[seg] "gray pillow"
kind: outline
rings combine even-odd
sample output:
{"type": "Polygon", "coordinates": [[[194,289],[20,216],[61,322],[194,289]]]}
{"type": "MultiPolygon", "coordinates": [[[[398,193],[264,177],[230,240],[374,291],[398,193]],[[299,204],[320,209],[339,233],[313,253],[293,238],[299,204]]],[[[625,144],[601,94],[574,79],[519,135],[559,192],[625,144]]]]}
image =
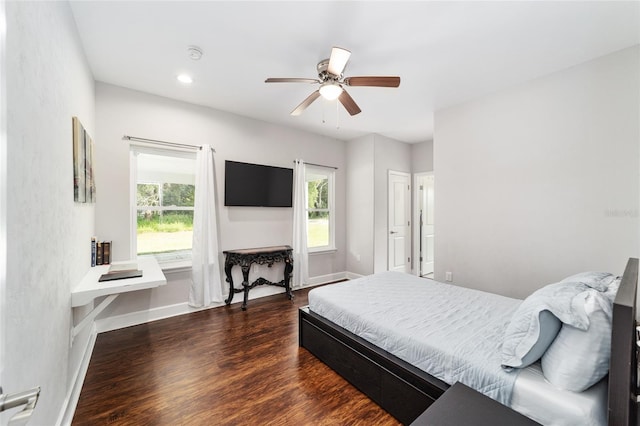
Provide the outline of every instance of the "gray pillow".
{"type": "Polygon", "coordinates": [[[616,277],[614,280],[603,294],[610,302],[613,306],[621,281],[621,277],[616,277]]]}
{"type": "Polygon", "coordinates": [[[608,286],[615,280],[615,276],[613,274],[604,272],[583,272],[573,275],[562,280],[561,282],[579,282],[585,284],[590,287],[602,292],[607,290],[608,286]]]}
{"type": "Polygon", "coordinates": [[[562,323],[569,324],[581,330],[587,329],[589,322],[583,306],[579,304],[572,304],[574,297],[589,288],[586,284],[571,282],[560,282],[543,287],[532,294],[524,300],[513,315],[509,324],[506,329],[502,344],[501,355],[502,365],[504,369],[523,368],[538,360],[545,352],[560,330],[562,323]]]}
{"type": "Polygon", "coordinates": [[[542,358],[542,368],[545,378],[556,387],[575,392],[582,392],[601,380],[607,373],[609,368],[611,345],[611,332],[612,304],[611,299],[601,292],[591,289],[576,297],[583,305],[589,319],[589,326],[587,330],[581,330],[565,324],[542,358]]]}

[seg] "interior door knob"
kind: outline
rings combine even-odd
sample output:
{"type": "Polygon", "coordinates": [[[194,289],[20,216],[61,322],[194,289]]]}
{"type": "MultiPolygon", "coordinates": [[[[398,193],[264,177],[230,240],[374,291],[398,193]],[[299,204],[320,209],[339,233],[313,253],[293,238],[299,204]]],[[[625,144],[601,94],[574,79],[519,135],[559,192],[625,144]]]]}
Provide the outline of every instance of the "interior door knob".
{"type": "Polygon", "coordinates": [[[2,394],[2,388],[0,388],[0,411],[2,411],[23,405],[25,406],[23,410],[13,415],[7,424],[11,426],[22,426],[26,424],[30,418],[37,404],[40,393],[40,387],[37,387],[30,390],[12,394],[2,394]]]}

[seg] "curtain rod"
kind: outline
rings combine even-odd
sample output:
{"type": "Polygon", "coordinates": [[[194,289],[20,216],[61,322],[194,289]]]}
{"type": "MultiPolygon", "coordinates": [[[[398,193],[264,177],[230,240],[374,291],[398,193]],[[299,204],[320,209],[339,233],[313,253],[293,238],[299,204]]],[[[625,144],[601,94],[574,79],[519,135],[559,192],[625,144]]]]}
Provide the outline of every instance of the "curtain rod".
{"type": "MultiPolygon", "coordinates": [[[[303,160],[303,164],[307,164],[308,165],[320,167],[329,168],[333,169],[338,170],[338,168],[334,166],[328,166],[319,164],[304,162],[303,160]]],[[[292,161],[295,163],[297,160],[292,161]]]]}
{"type": "MultiPolygon", "coordinates": [[[[158,144],[183,148],[198,150],[200,150],[203,148],[201,146],[197,146],[179,143],[150,139],[124,135],[123,140],[144,142],[158,144]]],[[[215,149],[211,148],[214,153],[216,152],[215,149]]]]}

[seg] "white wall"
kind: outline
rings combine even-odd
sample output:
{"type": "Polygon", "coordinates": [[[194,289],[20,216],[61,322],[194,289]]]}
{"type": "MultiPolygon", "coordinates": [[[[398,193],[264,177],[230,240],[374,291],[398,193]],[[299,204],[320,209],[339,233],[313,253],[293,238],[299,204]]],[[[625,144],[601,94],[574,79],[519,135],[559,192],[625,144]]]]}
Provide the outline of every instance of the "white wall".
{"type": "Polygon", "coordinates": [[[379,135],[373,134],[347,142],[347,167],[348,243],[347,264],[349,272],[365,275],[387,270],[388,256],[387,220],[388,216],[388,170],[411,173],[411,145],[379,135]]]}
{"type": "Polygon", "coordinates": [[[374,153],[373,134],[347,142],[347,149],[347,241],[348,249],[346,254],[347,270],[355,274],[367,275],[373,273],[374,257],[374,240],[373,236],[374,222],[374,153]]]}
{"type": "Polygon", "coordinates": [[[474,101],[437,112],[435,116],[434,166],[437,171],[435,212],[436,220],[436,280],[443,280],[445,271],[453,271],[454,283],[522,298],[542,286],[579,271],[600,270],[622,273],[627,257],[639,255],[639,189],[640,49],[636,46],[474,101]]]}
{"type": "MultiPolygon", "coordinates": [[[[411,154],[411,170],[413,174],[433,171],[433,140],[429,140],[423,142],[410,144],[411,154]]],[[[418,270],[419,266],[417,257],[419,257],[419,215],[415,212],[418,201],[416,198],[416,188],[412,186],[412,198],[411,202],[412,216],[412,247],[411,251],[412,261],[411,261],[413,273],[418,274],[418,270]]],[[[411,184],[415,185],[415,179],[412,175],[411,184]]]]}
{"type": "MultiPolygon", "coordinates": [[[[126,260],[129,256],[129,144],[122,140],[123,134],[195,145],[207,143],[215,147],[220,250],[288,244],[292,241],[292,208],[224,207],[224,160],[231,160],[293,168],[293,159],[301,158],[308,162],[337,167],[336,176],[336,252],[309,256],[309,277],[314,277],[346,271],[345,252],[346,248],[345,163],[345,142],[182,102],[172,100],[102,83],[96,83],[97,155],[96,180],[102,186],[96,207],[96,228],[99,238],[112,240],[114,260],[126,260]]],[[[150,309],[172,304],[185,303],[188,299],[188,278],[178,273],[175,283],[169,276],[169,284],[162,288],[122,295],[105,312],[103,316],[127,313],[143,307],[150,309]]],[[[233,274],[239,279],[239,270],[233,274]]]]}
{"type": "Polygon", "coordinates": [[[410,144],[411,152],[411,169],[412,173],[428,172],[433,171],[433,140],[423,142],[410,144]]]}
{"type": "Polygon", "coordinates": [[[17,392],[37,386],[42,386],[41,398],[29,424],[40,425],[54,424],[60,413],[88,338],[89,328],[77,338],[72,349],[69,348],[71,320],[70,292],[89,269],[90,258],[89,243],[94,230],[94,204],[74,204],[72,142],[72,116],[77,116],[90,134],[95,137],[94,114],[94,83],[83,53],[69,5],[62,2],[7,2],[7,118],[8,148],[7,239],[8,245],[6,303],[6,360],[2,386],[5,392],[17,392]]]}
{"type": "Polygon", "coordinates": [[[374,203],[375,214],[374,219],[374,273],[388,270],[388,170],[411,173],[411,145],[376,134],[374,137],[374,148],[375,152],[374,177],[375,186],[374,203]]]}

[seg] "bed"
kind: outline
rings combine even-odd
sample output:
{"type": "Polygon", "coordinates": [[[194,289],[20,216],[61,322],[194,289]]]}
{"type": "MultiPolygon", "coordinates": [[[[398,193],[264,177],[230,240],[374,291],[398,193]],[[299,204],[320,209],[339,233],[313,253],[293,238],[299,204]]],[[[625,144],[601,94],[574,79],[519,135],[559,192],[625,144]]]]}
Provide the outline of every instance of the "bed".
{"type": "MultiPolygon", "coordinates": [[[[464,345],[457,345],[456,339],[447,334],[437,336],[440,328],[439,323],[458,322],[459,341],[472,339],[479,332],[473,328],[466,330],[465,323],[478,323],[482,333],[489,332],[500,336],[504,331],[504,320],[497,319],[494,325],[491,318],[480,321],[470,321],[483,313],[461,311],[454,314],[460,321],[447,317],[445,311],[436,313],[427,322],[436,326],[427,333],[450,344],[449,355],[444,354],[444,363],[455,366],[457,377],[445,372],[426,373],[434,366],[424,365],[426,359],[419,346],[405,339],[418,333],[410,328],[423,326],[410,325],[408,330],[404,330],[411,321],[408,317],[395,318],[384,314],[386,307],[378,307],[377,316],[383,320],[374,325],[367,323],[365,312],[358,311],[348,297],[336,290],[338,299],[347,299],[345,311],[331,314],[332,307],[301,308],[299,315],[299,344],[329,366],[404,424],[409,424],[456,381],[468,382],[470,377],[479,378],[479,383],[471,386],[529,416],[537,411],[545,410],[545,397],[552,403],[561,399],[563,408],[575,409],[578,415],[595,419],[593,424],[626,425],[636,424],[636,356],[635,305],[638,271],[638,259],[630,259],[620,280],[612,309],[611,332],[611,363],[608,376],[581,393],[566,392],[557,394],[535,386],[544,381],[539,361],[517,371],[513,380],[497,368],[487,371],[476,371],[462,363],[458,368],[456,355],[473,359],[474,354],[466,354],[464,345]],[[382,335],[382,340],[371,337],[385,328],[399,332],[400,337],[382,335]],[[487,375],[497,375],[498,381],[483,382],[487,375]],[[345,325],[355,319],[356,325],[345,325]]],[[[496,295],[487,302],[475,291],[471,291],[472,306],[490,303],[489,310],[501,311],[506,318],[519,308],[521,301],[496,295]]],[[[480,340],[478,352],[485,352],[490,355],[497,338],[480,340]]],[[[399,296],[400,300],[418,299],[410,291],[408,297],[399,296]]],[[[309,296],[311,302],[318,298],[313,289],[309,296]]],[[[363,305],[378,303],[372,299],[363,305]]],[[[383,280],[394,279],[389,276],[383,276],[383,280]]],[[[564,416],[566,412],[553,415],[564,416]]],[[[429,298],[437,300],[438,295],[429,298]]]]}

